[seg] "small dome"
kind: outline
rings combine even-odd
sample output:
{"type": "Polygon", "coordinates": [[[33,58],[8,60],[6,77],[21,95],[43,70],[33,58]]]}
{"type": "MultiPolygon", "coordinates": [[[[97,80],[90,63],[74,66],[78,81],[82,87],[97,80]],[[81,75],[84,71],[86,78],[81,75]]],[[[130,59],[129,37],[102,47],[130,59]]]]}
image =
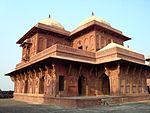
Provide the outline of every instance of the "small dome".
{"type": "Polygon", "coordinates": [[[47,18],[45,19],[44,19],[38,22],[39,23],[43,24],[54,27],[61,28],[59,29],[64,29],[64,28],[60,23],[55,20],[51,18],[47,18]]]}
{"type": "Polygon", "coordinates": [[[93,15],[89,17],[82,21],[78,26],[79,27],[85,24],[94,20],[99,22],[110,26],[110,24],[104,20],[96,16],[93,15]]]}

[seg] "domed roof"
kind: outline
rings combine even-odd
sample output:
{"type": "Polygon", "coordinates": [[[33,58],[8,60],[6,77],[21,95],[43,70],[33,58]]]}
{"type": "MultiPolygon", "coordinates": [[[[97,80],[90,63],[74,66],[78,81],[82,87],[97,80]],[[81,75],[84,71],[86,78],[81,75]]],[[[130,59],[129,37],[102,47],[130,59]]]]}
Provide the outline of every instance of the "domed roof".
{"type": "Polygon", "coordinates": [[[94,20],[99,22],[110,26],[110,24],[104,20],[96,16],[93,15],[89,17],[82,21],[78,26],[79,27],[85,24],[94,20]]]}
{"type": "Polygon", "coordinates": [[[59,29],[64,29],[64,27],[58,22],[50,17],[45,19],[44,19],[38,22],[39,23],[43,24],[54,27],[61,28],[59,29]]]}

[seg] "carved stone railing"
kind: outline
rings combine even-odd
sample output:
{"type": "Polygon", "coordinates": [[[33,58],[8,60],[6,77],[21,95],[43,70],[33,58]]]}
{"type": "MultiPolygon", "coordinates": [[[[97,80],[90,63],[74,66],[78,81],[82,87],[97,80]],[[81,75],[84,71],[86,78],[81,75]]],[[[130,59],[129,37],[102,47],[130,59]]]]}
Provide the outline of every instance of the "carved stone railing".
{"type": "Polygon", "coordinates": [[[95,54],[94,52],[90,52],[78,49],[63,45],[56,44],[38,53],[32,57],[30,58],[29,62],[22,62],[16,65],[16,69],[19,69],[27,66],[37,62],[45,59],[48,58],[52,57],[53,58],[57,58],[69,60],[78,61],[82,62],[82,61],[90,63],[95,63],[95,54]]]}
{"type": "Polygon", "coordinates": [[[144,64],[145,62],[144,56],[135,52],[124,49],[117,47],[115,47],[108,49],[96,52],[91,52],[74,48],[68,46],[56,44],[38,53],[32,57],[30,59],[28,62],[22,62],[16,65],[16,69],[19,69],[27,66],[37,62],[40,61],[41,61],[47,58],[55,58],[68,60],[82,62],[93,64],[98,64],[112,61],[117,60],[123,59],[124,60],[130,61],[141,64],[144,64]]]}
{"type": "Polygon", "coordinates": [[[101,50],[96,53],[96,62],[98,63],[111,62],[109,61],[119,60],[121,59],[137,63],[141,64],[145,64],[145,62],[144,55],[137,53],[133,51],[131,51],[117,47],[112,47],[114,48],[110,48],[105,50],[101,50]]]}

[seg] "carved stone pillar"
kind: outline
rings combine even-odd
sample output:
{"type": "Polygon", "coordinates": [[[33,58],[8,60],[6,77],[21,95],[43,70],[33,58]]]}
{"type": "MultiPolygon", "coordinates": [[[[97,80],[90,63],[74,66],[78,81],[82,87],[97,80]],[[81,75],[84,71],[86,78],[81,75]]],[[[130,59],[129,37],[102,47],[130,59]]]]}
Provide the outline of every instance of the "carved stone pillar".
{"type": "Polygon", "coordinates": [[[35,94],[39,94],[39,73],[36,69],[35,74],[35,94]]]}
{"type": "Polygon", "coordinates": [[[16,75],[16,80],[15,85],[16,93],[18,93],[18,84],[19,86],[18,81],[18,75],[16,75]]]}
{"type": "Polygon", "coordinates": [[[114,96],[120,95],[120,64],[118,63],[116,64],[112,65],[114,66],[109,66],[105,65],[105,73],[108,77],[109,75],[110,89],[110,95],[116,95],[114,96]]]}
{"type": "Polygon", "coordinates": [[[56,97],[57,89],[58,84],[57,86],[58,81],[57,83],[56,72],[56,68],[55,64],[52,64],[52,93],[54,97],[56,97]]]}
{"type": "Polygon", "coordinates": [[[33,88],[32,79],[32,72],[30,70],[28,73],[28,90],[29,88],[28,93],[32,93],[32,86],[33,88]]]}
{"type": "Polygon", "coordinates": [[[14,77],[14,93],[17,93],[17,79],[16,75],[12,76],[14,77]]]}
{"type": "Polygon", "coordinates": [[[36,70],[33,70],[32,73],[32,93],[35,94],[36,84],[36,70]]]}
{"type": "Polygon", "coordinates": [[[90,86],[86,85],[86,96],[90,95],[89,94],[89,87],[90,86]]]}
{"type": "Polygon", "coordinates": [[[51,76],[51,66],[45,66],[45,70],[46,68],[45,73],[45,90],[44,88],[45,94],[50,96],[51,94],[51,84],[52,86],[51,81],[52,81],[51,76]]]}
{"type": "Polygon", "coordinates": [[[52,82],[53,78],[52,80],[52,75],[50,73],[49,80],[49,95],[52,96],[53,94],[52,82]]]}
{"type": "Polygon", "coordinates": [[[142,77],[142,93],[144,94],[148,94],[147,85],[147,81],[146,83],[147,77],[146,78],[147,74],[147,70],[143,70],[142,77]]]}
{"type": "Polygon", "coordinates": [[[22,83],[22,93],[24,93],[25,81],[23,78],[22,83]]]}
{"type": "Polygon", "coordinates": [[[20,75],[19,74],[15,77],[17,77],[16,82],[16,92],[19,93],[20,93],[20,75]]]}
{"type": "Polygon", "coordinates": [[[125,95],[129,94],[130,92],[130,82],[129,73],[130,67],[130,63],[128,63],[125,65],[126,67],[122,73],[124,72],[125,74],[125,95]]]}
{"type": "Polygon", "coordinates": [[[24,79],[24,74],[20,74],[21,78],[21,82],[20,80],[21,84],[21,88],[20,86],[21,93],[24,93],[24,84],[25,86],[24,79]]]}

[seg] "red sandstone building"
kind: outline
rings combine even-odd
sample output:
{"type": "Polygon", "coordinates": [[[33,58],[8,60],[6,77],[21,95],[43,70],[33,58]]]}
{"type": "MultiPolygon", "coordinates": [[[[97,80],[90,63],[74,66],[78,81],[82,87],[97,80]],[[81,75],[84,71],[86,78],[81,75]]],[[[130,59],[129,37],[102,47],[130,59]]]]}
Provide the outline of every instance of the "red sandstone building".
{"type": "Polygon", "coordinates": [[[107,95],[114,96],[139,96],[148,94],[147,85],[147,80],[149,76],[150,72],[150,67],[145,64],[145,60],[144,55],[136,52],[129,48],[124,46],[124,42],[131,39],[126,36],[120,31],[114,28],[107,22],[93,15],[80,23],[76,29],[70,32],[70,31],[65,30],[63,26],[58,22],[50,18],[45,19],[39,22],[34,26],[22,37],[17,41],[17,45],[18,43],[22,49],[22,58],[20,63],[16,65],[16,69],[8,74],[14,82],[14,98],[22,100],[36,101],[43,102],[53,99],[58,99],[58,97],[97,96],[107,95]]]}

